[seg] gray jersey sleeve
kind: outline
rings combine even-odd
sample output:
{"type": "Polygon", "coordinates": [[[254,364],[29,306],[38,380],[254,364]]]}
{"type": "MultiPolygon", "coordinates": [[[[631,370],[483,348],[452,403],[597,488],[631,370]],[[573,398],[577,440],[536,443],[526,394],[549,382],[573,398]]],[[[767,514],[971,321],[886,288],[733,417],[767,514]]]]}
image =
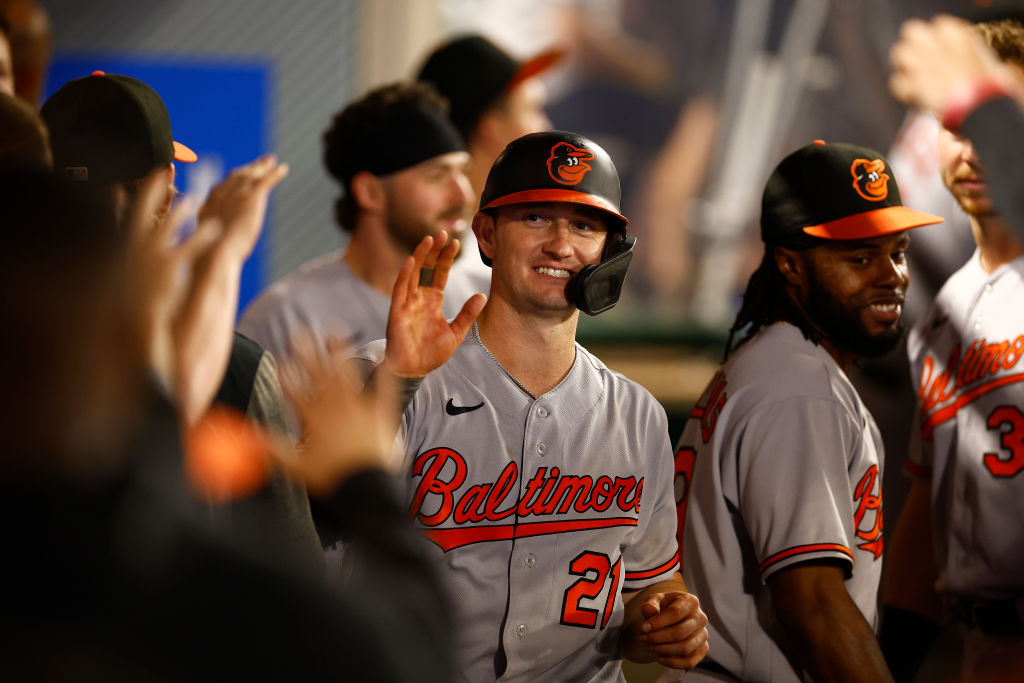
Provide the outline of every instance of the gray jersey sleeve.
{"type": "Polygon", "coordinates": [[[724,463],[723,480],[735,479],[738,498],[734,503],[740,511],[756,552],[763,582],[775,572],[798,562],[821,558],[838,559],[852,567],[853,555],[848,539],[848,528],[855,512],[849,492],[848,453],[856,452],[864,429],[852,421],[841,404],[831,399],[800,397],[770,403],[749,414],[744,427],[734,435],[739,440],[734,461],[724,463]]]}

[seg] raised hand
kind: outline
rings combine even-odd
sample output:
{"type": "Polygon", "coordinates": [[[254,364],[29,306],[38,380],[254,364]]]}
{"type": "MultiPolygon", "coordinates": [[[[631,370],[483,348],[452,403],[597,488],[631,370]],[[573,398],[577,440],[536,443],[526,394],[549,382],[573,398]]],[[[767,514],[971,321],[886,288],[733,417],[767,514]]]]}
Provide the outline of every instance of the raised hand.
{"type": "Polygon", "coordinates": [[[479,293],[473,295],[464,305],[454,320],[449,324],[443,313],[444,288],[459,245],[458,240],[447,241],[447,233],[442,230],[434,237],[426,236],[402,266],[393,290],[387,328],[387,349],[384,365],[388,371],[402,377],[422,377],[445,362],[461,342],[486,302],[486,296],[479,293]]]}
{"type": "Polygon", "coordinates": [[[393,382],[380,382],[361,391],[356,386],[360,383],[347,375],[344,364],[351,350],[343,343],[329,342],[325,355],[318,353],[314,340],[307,336],[293,340],[294,356],[282,366],[280,374],[283,389],[295,408],[305,429],[304,441],[298,450],[277,450],[276,454],[281,465],[292,477],[304,483],[311,494],[322,496],[332,493],[346,479],[364,469],[387,469],[399,419],[396,388],[393,382]]]}
{"type": "Polygon", "coordinates": [[[965,21],[946,15],[941,15],[930,21],[908,20],[901,27],[899,39],[889,52],[894,71],[889,81],[890,90],[896,98],[914,107],[941,113],[956,99],[958,92],[987,80],[1012,92],[1014,79],[983,38],[965,21]]]}

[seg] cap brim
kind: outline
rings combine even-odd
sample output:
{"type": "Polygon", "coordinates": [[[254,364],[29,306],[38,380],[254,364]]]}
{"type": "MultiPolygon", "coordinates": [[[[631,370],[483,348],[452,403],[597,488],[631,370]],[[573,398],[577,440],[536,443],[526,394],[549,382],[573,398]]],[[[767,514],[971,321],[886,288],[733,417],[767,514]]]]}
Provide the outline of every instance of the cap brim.
{"type": "Polygon", "coordinates": [[[189,148],[176,141],[173,141],[174,154],[173,159],[177,161],[188,163],[196,162],[198,158],[195,152],[189,148]]]}
{"type": "Polygon", "coordinates": [[[916,227],[944,222],[942,217],[916,211],[903,206],[890,206],[857,214],[821,224],[803,227],[803,232],[816,237],[833,240],[848,240],[865,239],[902,231],[916,227]]]}
{"type": "Polygon", "coordinates": [[[537,189],[513,193],[497,198],[481,208],[483,210],[514,204],[549,202],[564,202],[584,205],[599,209],[611,215],[621,221],[621,226],[624,230],[629,222],[627,218],[619,213],[610,203],[592,195],[572,190],[552,189],[537,189]]]}
{"type": "Polygon", "coordinates": [[[521,63],[512,77],[506,84],[504,90],[510,90],[519,84],[546,71],[564,59],[566,55],[566,50],[560,48],[556,48],[537,55],[521,63]]]}

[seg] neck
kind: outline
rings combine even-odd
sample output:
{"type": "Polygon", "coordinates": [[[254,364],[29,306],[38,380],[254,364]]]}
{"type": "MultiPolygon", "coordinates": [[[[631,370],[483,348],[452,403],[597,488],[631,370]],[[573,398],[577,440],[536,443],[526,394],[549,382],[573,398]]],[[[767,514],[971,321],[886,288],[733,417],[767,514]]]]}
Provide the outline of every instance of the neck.
{"type": "Polygon", "coordinates": [[[399,249],[388,235],[386,227],[376,219],[360,218],[357,222],[345,251],[343,259],[356,275],[372,287],[390,297],[400,269],[409,254],[399,249]]]}
{"type": "Polygon", "coordinates": [[[575,309],[561,320],[544,317],[526,315],[512,309],[497,296],[488,301],[477,321],[480,339],[499,363],[534,396],[541,396],[559,384],[570,371],[575,360],[575,337],[579,311],[575,309]]]}
{"type": "Polygon", "coordinates": [[[990,216],[980,217],[970,216],[972,232],[979,250],[980,263],[984,271],[988,273],[1024,254],[1024,244],[1015,237],[1011,227],[1001,218],[997,216],[990,216]]]}

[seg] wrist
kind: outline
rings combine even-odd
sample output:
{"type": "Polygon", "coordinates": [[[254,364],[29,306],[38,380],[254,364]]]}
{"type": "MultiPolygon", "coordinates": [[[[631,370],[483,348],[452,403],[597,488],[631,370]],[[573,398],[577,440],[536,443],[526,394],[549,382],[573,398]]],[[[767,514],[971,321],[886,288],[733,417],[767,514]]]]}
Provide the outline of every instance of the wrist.
{"type": "Polygon", "coordinates": [[[1009,95],[1009,89],[1001,79],[993,76],[990,76],[971,81],[961,81],[954,85],[940,115],[940,120],[943,127],[954,133],[959,133],[967,116],[981,105],[990,100],[1009,95]]]}

